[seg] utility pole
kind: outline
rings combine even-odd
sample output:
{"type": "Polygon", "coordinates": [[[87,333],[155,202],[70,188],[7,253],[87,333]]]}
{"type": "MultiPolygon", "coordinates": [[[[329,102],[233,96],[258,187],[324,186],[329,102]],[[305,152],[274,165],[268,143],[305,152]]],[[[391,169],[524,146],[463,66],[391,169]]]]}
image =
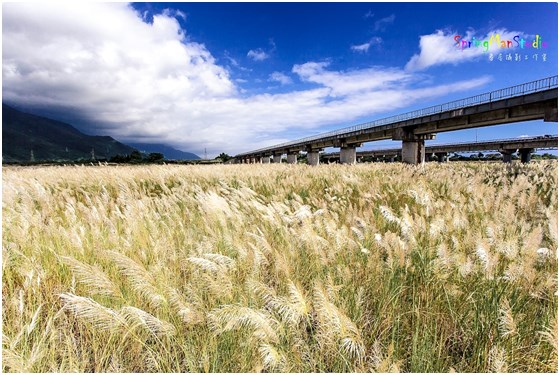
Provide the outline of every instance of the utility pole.
{"type": "Polygon", "coordinates": [[[207,150],[205,147],[204,152],[204,160],[207,160],[207,150]]]}

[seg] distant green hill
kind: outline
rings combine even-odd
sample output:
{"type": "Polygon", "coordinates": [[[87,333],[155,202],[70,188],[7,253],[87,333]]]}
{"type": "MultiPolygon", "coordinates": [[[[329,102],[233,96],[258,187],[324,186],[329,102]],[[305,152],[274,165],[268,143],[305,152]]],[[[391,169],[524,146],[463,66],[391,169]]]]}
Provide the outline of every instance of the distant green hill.
{"type": "Polygon", "coordinates": [[[2,108],[2,156],[3,162],[30,162],[32,153],[35,161],[53,160],[74,161],[80,159],[91,160],[93,148],[96,159],[107,159],[118,154],[129,154],[136,149],[117,141],[109,136],[93,136],[85,135],[69,124],[19,111],[3,103],[2,108]]]}

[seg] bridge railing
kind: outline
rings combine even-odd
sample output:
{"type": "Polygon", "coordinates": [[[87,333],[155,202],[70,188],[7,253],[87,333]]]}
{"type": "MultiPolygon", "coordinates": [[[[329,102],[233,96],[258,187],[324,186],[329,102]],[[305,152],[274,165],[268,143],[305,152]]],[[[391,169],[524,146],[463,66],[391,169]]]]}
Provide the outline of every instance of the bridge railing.
{"type": "Polygon", "coordinates": [[[558,86],[558,76],[552,76],[546,78],[509,87],[445,103],[384,118],[348,127],[295,140],[245,153],[238,155],[244,155],[272,150],[318,140],[324,138],[334,137],[340,135],[368,129],[375,127],[408,120],[419,117],[436,114],[475,105],[482,104],[535,92],[547,90],[558,86]]]}

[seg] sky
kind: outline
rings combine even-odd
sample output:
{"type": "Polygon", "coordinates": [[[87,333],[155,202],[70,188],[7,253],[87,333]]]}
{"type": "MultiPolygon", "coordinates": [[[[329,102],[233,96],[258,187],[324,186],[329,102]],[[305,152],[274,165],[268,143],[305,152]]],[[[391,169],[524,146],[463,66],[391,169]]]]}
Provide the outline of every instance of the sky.
{"type": "MultiPolygon", "coordinates": [[[[19,109],[70,123],[87,134],[112,136],[121,142],[163,143],[181,150],[214,157],[223,151],[231,155],[454,100],[558,74],[558,5],[554,3],[125,3],[2,3],[2,101],[19,109]],[[473,40],[487,41],[499,34],[501,40],[512,40],[512,48],[474,46],[473,40]],[[537,34],[543,43],[539,49],[530,47],[537,34]],[[516,45],[522,38],[530,43],[524,49],[516,45]],[[471,47],[458,48],[462,41],[471,42],[471,47]]],[[[497,139],[557,133],[557,123],[530,122],[442,133],[427,144],[497,139]]],[[[391,140],[366,143],[362,150],[398,145],[391,140]]]]}

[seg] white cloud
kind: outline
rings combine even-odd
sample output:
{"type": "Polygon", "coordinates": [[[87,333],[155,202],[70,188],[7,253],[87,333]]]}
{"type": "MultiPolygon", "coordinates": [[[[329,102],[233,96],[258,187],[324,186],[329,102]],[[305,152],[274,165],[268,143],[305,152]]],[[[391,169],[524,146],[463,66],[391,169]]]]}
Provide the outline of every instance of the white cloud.
{"type": "Polygon", "coordinates": [[[331,96],[336,97],[359,93],[365,91],[381,90],[390,88],[394,89],[403,88],[414,80],[414,76],[400,69],[377,67],[368,68],[343,72],[325,70],[329,66],[329,62],[309,62],[304,64],[294,66],[293,72],[297,74],[302,81],[317,83],[329,88],[331,96]]]}
{"type": "Polygon", "coordinates": [[[360,53],[364,53],[368,52],[369,48],[374,45],[378,45],[382,43],[382,38],[378,37],[374,37],[369,41],[360,45],[353,45],[350,47],[352,51],[360,53]]]}
{"type": "Polygon", "coordinates": [[[364,16],[364,18],[373,18],[375,14],[370,10],[368,10],[368,11],[364,16]]]}
{"type": "Polygon", "coordinates": [[[477,40],[482,42],[486,41],[490,42],[491,38],[496,35],[500,35],[500,40],[512,40],[516,35],[525,36],[520,32],[500,29],[490,31],[485,35],[475,35],[474,31],[470,30],[463,34],[459,34],[454,32],[438,30],[435,33],[421,36],[419,44],[420,48],[420,53],[413,56],[406,65],[406,69],[411,70],[420,70],[425,69],[431,66],[445,64],[458,64],[464,62],[473,60],[487,54],[500,50],[499,43],[489,43],[487,52],[484,46],[467,48],[459,48],[454,39],[455,35],[461,35],[460,41],[473,42],[473,37],[477,40]]]}
{"type": "Polygon", "coordinates": [[[224,152],[232,154],[286,141],[282,132],[316,130],[327,125],[340,126],[365,116],[371,116],[407,106],[415,102],[479,87],[488,81],[484,78],[441,85],[425,85],[420,89],[413,87],[420,77],[402,69],[378,67],[345,71],[330,70],[327,62],[311,62],[295,65],[292,70],[300,80],[312,84],[312,88],[278,94],[248,95],[202,44],[189,41],[176,18],[163,14],[153,16],[153,24],[146,23],[131,7],[121,3],[65,3],[62,7],[52,3],[5,3],[3,7],[3,101],[37,112],[57,113],[57,119],[67,120],[89,133],[110,135],[120,140],[165,143],[180,149],[201,154],[206,147],[210,156],[224,152]]]}
{"type": "Polygon", "coordinates": [[[269,81],[273,81],[278,82],[282,85],[287,85],[293,83],[292,79],[288,76],[287,75],[280,72],[273,72],[269,77],[269,81]]]}
{"type": "Polygon", "coordinates": [[[374,26],[374,30],[377,31],[385,31],[386,28],[394,22],[395,18],[396,18],[394,14],[391,14],[391,15],[381,19],[375,22],[374,26]]]}
{"type": "Polygon", "coordinates": [[[359,52],[364,53],[368,51],[371,44],[369,42],[359,45],[353,45],[351,46],[351,50],[355,52],[359,52]]]}
{"type": "Polygon", "coordinates": [[[255,61],[263,61],[271,56],[263,50],[259,48],[259,49],[254,50],[250,50],[247,54],[247,56],[255,61]]]}

